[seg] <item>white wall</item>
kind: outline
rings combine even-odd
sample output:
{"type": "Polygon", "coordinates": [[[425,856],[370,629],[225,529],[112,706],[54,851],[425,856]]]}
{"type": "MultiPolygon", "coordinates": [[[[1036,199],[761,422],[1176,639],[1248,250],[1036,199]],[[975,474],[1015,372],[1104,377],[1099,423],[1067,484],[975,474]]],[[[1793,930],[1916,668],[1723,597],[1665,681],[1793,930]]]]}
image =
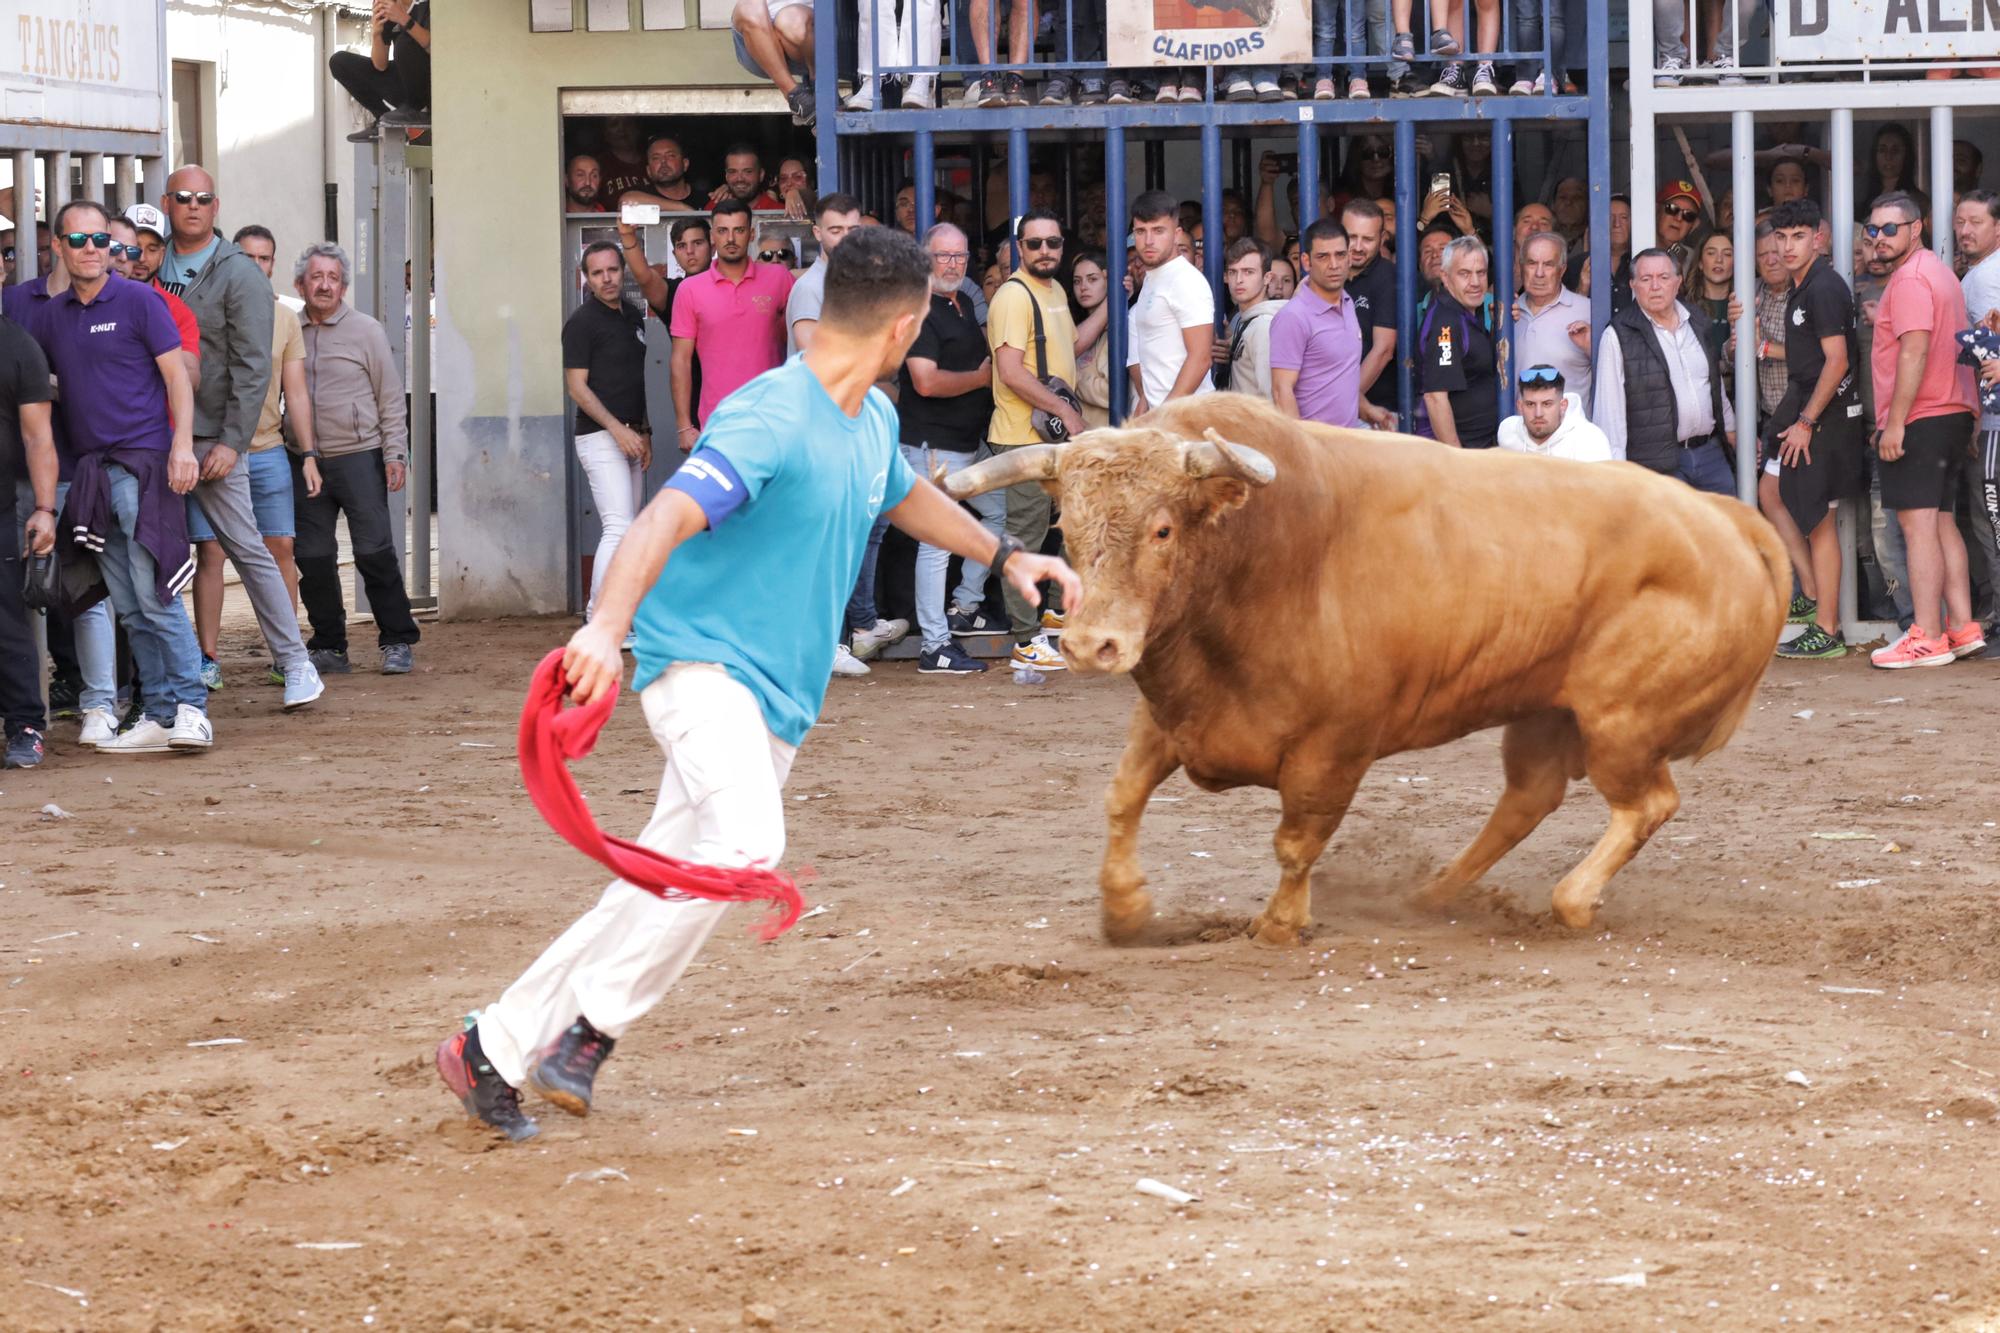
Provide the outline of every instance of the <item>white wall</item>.
{"type": "Polygon", "coordinates": [[[222,205],[217,227],[226,235],[248,222],[262,223],[277,236],[281,270],[301,248],[325,236],[325,184],[330,180],[339,184],[339,240],[353,245],[353,147],[343,137],[366,119],[326,73],[325,13],[334,14],[338,45],[364,49],[367,8],[246,0],[168,0],[168,59],[203,63],[214,67],[205,85],[214,90],[210,129],[217,161],[201,163],[215,176],[222,205]]]}

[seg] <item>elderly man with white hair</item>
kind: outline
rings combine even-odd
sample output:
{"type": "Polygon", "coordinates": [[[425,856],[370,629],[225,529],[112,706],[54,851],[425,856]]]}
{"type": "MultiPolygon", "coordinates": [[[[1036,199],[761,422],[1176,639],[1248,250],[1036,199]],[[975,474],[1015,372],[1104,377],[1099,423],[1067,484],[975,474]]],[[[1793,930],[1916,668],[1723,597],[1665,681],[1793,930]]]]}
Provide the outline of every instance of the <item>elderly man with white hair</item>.
{"type": "Polygon", "coordinates": [[[382,674],[406,674],[413,669],[413,646],[420,638],[393,543],[387,495],[404,486],[407,461],[406,418],[402,387],[386,334],[380,322],[344,303],[351,272],[346,254],[338,245],[319,243],[306,248],[295,265],[295,287],[305,304],[306,381],[315,425],[316,484],[307,476],[307,456],[294,455],[299,590],[313,630],[308,644],[314,664],[324,673],[349,673],[346,615],[337,568],[336,518],[346,516],[354,559],[377,623],[382,674]]]}

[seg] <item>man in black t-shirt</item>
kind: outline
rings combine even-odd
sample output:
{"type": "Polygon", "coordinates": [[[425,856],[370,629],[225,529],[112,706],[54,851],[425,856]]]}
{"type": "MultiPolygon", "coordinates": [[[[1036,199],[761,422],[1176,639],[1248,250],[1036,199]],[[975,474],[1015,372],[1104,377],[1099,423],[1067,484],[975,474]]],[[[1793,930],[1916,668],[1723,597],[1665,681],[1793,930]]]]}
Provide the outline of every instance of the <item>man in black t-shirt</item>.
{"type": "MultiPolygon", "coordinates": [[[[983,441],[993,412],[992,369],[987,340],[968,297],[959,290],[970,258],[968,239],[957,226],[941,222],[929,231],[924,243],[931,262],[930,309],[898,376],[899,441],[906,461],[919,476],[952,475],[991,455],[983,441]]],[[[986,666],[959,649],[952,637],[1002,633],[1009,628],[1006,618],[992,618],[983,610],[987,570],[967,560],[947,615],[945,588],[950,554],[942,548],[920,544],[916,561],[915,604],[922,645],[919,673],[963,675],[986,671],[986,666]]],[[[1006,519],[1005,489],[980,495],[969,502],[988,531],[1000,536],[1006,519]]]]}
{"type": "Polygon", "coordinates": [[[1367,401],[1393,412],[1399,408],[1397,378],[1394,370],[1398,325],[1394,264],[1382,255],[1385,221],[1382,209],[1371,199],[1357,197],[1344,205],[1340,219],[1348,235],[1351,272],[1345,287],[1361,327],[1363,358],[1360,371],[1360,390],[1367,401]]]}
{"type": "Polygon", "coordinates": [[[589,605],[592,609],[615,550],[643,501],[644,472],[652,457],[644,379],[645,360],[644,309],[622,298],[625,269],[618,244],[598,242],[586,247],[581,265],[589,294],[565,323],[561,336],[566,389],[579,414],[575,445],[602,527],[593,565],[589,605]]]}
{"type": "Polygon", "coordinates": [[[0,537],[0,713],[5,729],[4,768],[34,768],[43,759],[46,724],[41,693],[39,656],[22,593],[21,549],[36,555],[46,555],[55,544],[58,465],[51,425],[51,389],[48,363],[37,342],[14,321],[0,317],[0,501],[0,506],[11,518],[16,488],[24,477],[31,484],[34,509],[22,532],[9,523],[0,537]]]}
{"type": "Polygon", "coordinates": [[[1465,236],[1449,242],[1442,257],[1441,287],[1420,328],[1419,384],[1432,438],[1464,448],[1494,448],[1499,424],[1497,359],[1493,339],[1482,319],[1487,288],[1489,258],[1485,245],[1475,237],[1465,236]]]}
{"type": "MultiPolygon", "coordinates": [[[[1767,514],[1782,533],[1789,522],[1803,539],[1809,562],[1799,568],[1801,584],[1817,593],[1814,620],[1801,635],[1779,646],[1778,655],[1789,658],[1839,658],[1848,652],[1840,631],[1838,597],[1843,559],[1835,514],[1838,501],[1864,495],[1867,425],[1858,388],[1859,362],[1853,294],[1817,246],[1821,215],[1815,202],[1800,198],[1776,206],[1769,217],[1794,284],[1785,312],[1787,390],[1765,425],[1761,438],[1765,472],[1778,478],[1781,505],[1767,514]]],[[[1797,565],[1800,543],[1787,540],[1797,565]]]]}

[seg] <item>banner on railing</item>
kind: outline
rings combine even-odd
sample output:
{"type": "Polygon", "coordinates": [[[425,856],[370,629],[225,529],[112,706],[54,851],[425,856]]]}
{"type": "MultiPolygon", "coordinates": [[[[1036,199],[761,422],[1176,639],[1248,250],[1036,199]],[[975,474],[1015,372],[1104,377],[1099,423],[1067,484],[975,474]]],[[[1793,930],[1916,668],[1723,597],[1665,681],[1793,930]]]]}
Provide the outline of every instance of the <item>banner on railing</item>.
{"type": "Polygon", "coordinates": [[[2000,57],[2000,0],[1773,0],[1774,57],[1780,62],[1944,59],[1975,57],[2000,57]]]}
{"type": "Polygon", "coordinates": [[[1313,57],[1310,13],[1312,0],[1113,0],[1109,17],[1108,60],[1112,68],[1136,66],[1273,65],[1309,62],[1313,57]]]}

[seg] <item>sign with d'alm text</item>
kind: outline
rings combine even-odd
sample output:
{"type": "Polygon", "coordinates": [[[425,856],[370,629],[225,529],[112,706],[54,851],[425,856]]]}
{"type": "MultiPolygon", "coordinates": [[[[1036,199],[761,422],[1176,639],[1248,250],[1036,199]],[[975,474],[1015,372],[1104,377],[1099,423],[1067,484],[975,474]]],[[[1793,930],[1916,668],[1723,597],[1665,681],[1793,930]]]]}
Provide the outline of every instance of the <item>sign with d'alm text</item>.
{"type": "Polygon", "coordinates": [[[1773,39],[1776,57],[1781,62],[1941,59],[1990,56],[2000,61],[2000,0],[1773,0],[1773,39]]]}
{"type": "Polygon", "coordinates": [[[162,6],[155,0],[0,0],[0,123],[155,133],[165,129],[165,108],[161,85],[162,6]]]}
{"type": "Polygon", "coordinates": [[[1274,65],[1308,62],[1313,58],[1310,13],[1312,0],[1109,0],[1108,62],[1113,68],[1139,66],[1274,65]]]}

